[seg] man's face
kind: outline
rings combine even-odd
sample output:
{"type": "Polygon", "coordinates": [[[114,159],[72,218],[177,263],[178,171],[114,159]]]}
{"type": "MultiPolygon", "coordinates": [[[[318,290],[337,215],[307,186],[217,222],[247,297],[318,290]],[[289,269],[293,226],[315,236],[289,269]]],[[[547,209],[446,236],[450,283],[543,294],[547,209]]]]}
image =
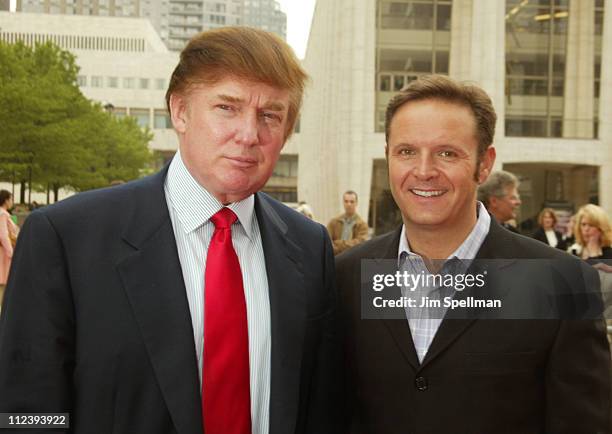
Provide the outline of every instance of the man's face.
{"type": "Polygon", "coordinates": [[[517,210],[521,204],[520,197],[516,186],[507,186],[504,190],[505,194],[501,197],[491,197],[489,200],[489,210],[499,222],[505,222],[511,219],[515,219],[517,210]]]}
{"type": "Polygon", "coordinates": [[[229,76],[213,85],[200,85],[191,90],[186,96],[172,95],[171,102],[172,120],[178,135],[181,156],[190,173],[199,183],[224,204],[241,200],[262,188],[269,178],[285,141],[289,100],[289,91],[276,88],[260,82],[251,82],[229,76]]]}
{"type": "Polygon", "coordinates": [[[356,212],[357,203],[357,199],[355,195],[353,194],[344,194],[343,197],[343,202],[345,213],[346,215],[351,216],[355,214],[356,212]]]}
{"type": "Polygon", "coordinates": [[[476,222],[476,190],[478,183],[486,179],[495,159],[495,150],[491,146],[485,153],[479,166],[478,161],[475,120],[471,110],[461,105],[437,100],[411,101],[400,107],[391,121],[387,150],[391,191],[399,207],[408,230],[469,231],[476,222]]]}

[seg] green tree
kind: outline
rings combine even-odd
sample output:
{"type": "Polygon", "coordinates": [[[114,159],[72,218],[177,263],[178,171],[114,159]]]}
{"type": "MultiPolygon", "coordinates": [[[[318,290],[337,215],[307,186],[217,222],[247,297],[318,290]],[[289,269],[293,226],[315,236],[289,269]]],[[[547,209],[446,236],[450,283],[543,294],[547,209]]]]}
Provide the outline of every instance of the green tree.
{"type": "Polygon", "coordinates": [[[74,56],[51,43],[39,44],[32,48],[21,43],[9,44],[0,42],[0,123],[3,133],[0,137],[0,179],[23,184],[21,202],[25,201],[24,193],[26,181],[33,188],[40,190],[53,189],[56,199],[59,188],[66,187],[79,191],[105,186],[115,179],[129,180],[140,176],[152,157],[147,145],[153,136],[147,131],[142,131],[132,119],[117,119],[105,112],[99,104],[90,101],[82,95],[77,84],[78,67],[74,56]]]}

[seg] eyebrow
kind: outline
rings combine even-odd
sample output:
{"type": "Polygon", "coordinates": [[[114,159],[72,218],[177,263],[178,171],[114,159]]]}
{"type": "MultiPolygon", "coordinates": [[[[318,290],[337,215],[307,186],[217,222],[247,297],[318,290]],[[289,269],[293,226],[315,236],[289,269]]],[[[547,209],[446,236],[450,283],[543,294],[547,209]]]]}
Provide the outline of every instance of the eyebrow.
{"type": "MultiPolygon", "coordinates": [[[[276,111],[284,111],[285,107],[281,102],[271,101],[260,108],[262,109],[276,111]]],[[[239,104],[244,103],[244,99],[224,94],[220,94],[216,96],[222,100],[226,102],[239,104]]]]}

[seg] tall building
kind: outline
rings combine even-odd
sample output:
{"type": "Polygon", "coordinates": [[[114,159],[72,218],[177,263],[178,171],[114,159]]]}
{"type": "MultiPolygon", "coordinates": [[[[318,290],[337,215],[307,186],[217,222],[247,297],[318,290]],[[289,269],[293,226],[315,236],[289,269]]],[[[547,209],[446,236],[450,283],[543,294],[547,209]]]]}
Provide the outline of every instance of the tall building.
{"type": "Polygon", "coordinates": [[[140,13],[140,0],[17,0],[17,11],[22,12],[54,14],[115,16],[126,17],[138,17],[140,13]]]}
{"type": "Polygon", "coordinates": [[[9,11],[10,9],[10,0],[0,0],[0,11],[9,11]]]}
{"type": "Polygon", "coordinates": [[[268,30],[276,33],[286,39],[286,15],[281,10],[277,0],[18,0],[17,11],[38,13],[138,17],[148,18],[170,50],[180,51],[191,37],[201,31],[224,26],[247,25],[268,30]]]}
{"type": "Polygon", "coordinates": [[[361,211],[369,215],[370,225],[380,234],[398,223],[399,213],[392,200],[388,184],[384,148],[384,110],[389,99],[410,81],[423,74],[438,73],[479,84],[491,95],[498,117],[495,144],[498,155],[495,168],[513,171],[522,181],[520,189],[522,200],[520,219],[527,232],[531,220],[544,205],[569,213],[586,202],[596,202],[612,213],[612,12],[612,0],[359,0],[317,0],[304,65],[312,77],[301,119],[301,132],[297,140],[299,176],[298,196],[312,205],[322,222],[339,212],[341,192],[351,189],[359,193],[361,211]]]}
{"type": "Polygon", "coordinates": [[[286,40],[286,25],[287,21],[286,14],[281,11],[279,2],[276,0],[246,0],[241,3],[243,3],[242,24],[247,26],[256,27],[276,33],[286,40]]]}

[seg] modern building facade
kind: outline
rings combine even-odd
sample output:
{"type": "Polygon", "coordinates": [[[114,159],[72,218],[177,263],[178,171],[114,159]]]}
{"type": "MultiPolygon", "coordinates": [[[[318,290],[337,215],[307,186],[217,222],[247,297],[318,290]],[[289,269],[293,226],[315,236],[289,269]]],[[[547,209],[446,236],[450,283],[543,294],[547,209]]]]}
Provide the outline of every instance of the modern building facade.
{"type": "Polygon", "coordinates": [[[384,111],[389,98],[419,75],[437,73],[480,84],[491,96],[498,114],[495,142],[498,155],[496,167],[515,172],[522,181],[520,191],[523,202],[519,219],[527,233],[533,218],[544,205],[569,213],[586,202],[595,202],[612,212],[612,0],[319,0],[315,10],[305,62],[313,81],[301,117],[301,131],[298,143],[299,157],[298,197],[312,204],[322,222],[339,212],[341,193],[351,188],[359,193],[361,213],[368,215],[376,233],[384,232],[399,222],[399,213],[390,196],[384,153],[384,111]]]}
{"type": "Polygon", "coordinates": [[[286,14],[280,10],[279,2],[275,0],[18,0],[17,11],[36,13],[92,15],[123,17],[139,17],[149,19],[169,50],[180,51],[194,35],[204,30],[233,25],[245,25],[265,29],[276,33],[285,39],[286,35],[286,14]]]}

